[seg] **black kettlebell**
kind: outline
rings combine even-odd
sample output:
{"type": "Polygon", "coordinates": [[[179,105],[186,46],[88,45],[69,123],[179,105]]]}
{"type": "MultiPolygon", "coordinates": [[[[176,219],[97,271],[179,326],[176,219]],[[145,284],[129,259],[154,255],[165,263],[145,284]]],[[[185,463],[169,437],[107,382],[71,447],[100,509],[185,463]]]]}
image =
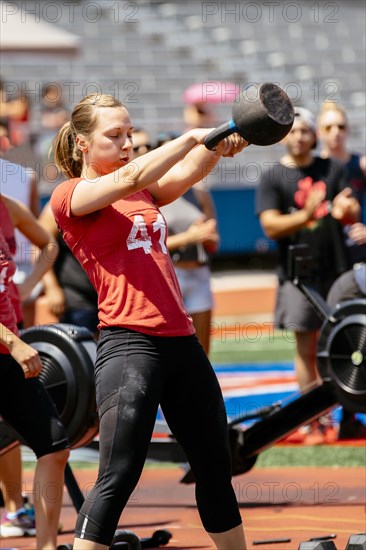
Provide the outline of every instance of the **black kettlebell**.
{"type": "Polygon", "coordinates": [[[245,87],[238,96],[232,108],[232,118],[208,134],[204,141],[205,146],[211,150],[224,138],[236,132],[250,144],[265,146],[271,145],[278,142],[284,138],[292,128],[295,114],[293,106],[287,94],[278,86],[272,83],[263,83],[259,85],[252,84],[245,87]]]}

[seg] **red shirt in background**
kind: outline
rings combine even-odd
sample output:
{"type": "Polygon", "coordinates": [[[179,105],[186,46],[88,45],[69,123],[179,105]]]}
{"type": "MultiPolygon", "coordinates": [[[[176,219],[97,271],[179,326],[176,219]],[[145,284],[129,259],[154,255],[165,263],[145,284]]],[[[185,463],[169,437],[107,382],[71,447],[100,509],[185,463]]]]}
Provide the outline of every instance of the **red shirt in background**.
{"type": "MultiPolygon", "coordinates": [[[[9,294],[9,285],[16,270],[16,266],[14,262],[2,230],[0,226],[0,322],[18,336],[17,322],[15,313],[9,294]]],[[[8,348],[0,344],[0,354],[9,354],[8,348]]]]}
{"type": "MultiPolygon", "coordinates": [[[[16,242],[14,228],[7,206],[0,195],[0,226],[4,237],[7,243],[11,256],[14,257],[16,253],[16,242]]],[[[23,320],[22,306],[20,296],[16,285],[11,278],[9,282],[8,291],[9,296],[15,311],[17,323],[21,323],[23,320]]]]}

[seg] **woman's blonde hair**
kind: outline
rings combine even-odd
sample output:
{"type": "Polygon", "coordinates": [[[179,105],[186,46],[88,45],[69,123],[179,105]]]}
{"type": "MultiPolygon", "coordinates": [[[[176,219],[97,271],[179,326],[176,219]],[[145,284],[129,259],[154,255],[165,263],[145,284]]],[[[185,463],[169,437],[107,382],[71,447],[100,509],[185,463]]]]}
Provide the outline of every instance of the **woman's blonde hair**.
{"type": "Polygon", "coordinates": [[[345,109],[340,105],[340,104],[333,101],[328,101],[323,103],[322,104],[317,118],[318,124],[319,124],[322,117],[325,113],[330,112],[337,112],[343,115],[344,118],[347,124],[347,117],[345,109]]]}
{"type": "Polygon", "coordinates": [[[62,126],[53,141],[52,147],[56,166],[62,172],[69,178],[80,177],[83,164],[82,152],[78,148],[76,144],[76,136],[81,135],[89,139],[94,131],[97,123],[97,109],[105,107],[121,107],[126,108],[124,104],[111,95],[94,93],[86,96],[75,106],[71,115],[71,119],[62,126]]]}

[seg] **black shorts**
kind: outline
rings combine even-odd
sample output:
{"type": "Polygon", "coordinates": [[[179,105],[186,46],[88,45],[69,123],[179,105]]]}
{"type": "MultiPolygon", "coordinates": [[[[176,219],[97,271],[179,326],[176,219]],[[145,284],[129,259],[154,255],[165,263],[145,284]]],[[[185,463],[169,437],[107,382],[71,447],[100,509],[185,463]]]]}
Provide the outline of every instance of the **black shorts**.
{"type": "Polygon", "coordinates": [[[20,365],[9,355],[0,353],[0,414],[20,435],[24,441],[34,452],[38,458],[70,447],[67,435],[58,415],[57,409],[43,385],[37,378],[26,379],[20,365]]]}

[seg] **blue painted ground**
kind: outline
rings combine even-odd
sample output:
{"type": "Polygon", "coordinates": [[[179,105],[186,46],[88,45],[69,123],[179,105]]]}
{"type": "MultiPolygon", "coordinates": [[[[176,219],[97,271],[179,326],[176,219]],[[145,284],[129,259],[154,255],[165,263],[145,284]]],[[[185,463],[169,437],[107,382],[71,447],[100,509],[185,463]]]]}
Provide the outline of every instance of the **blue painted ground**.
{"type": "MultiPolygon", "coordinates": [[[[257,410],[280,402],[282,406],[299,396],[299,391],[292,362],[277,362],[279,363],[227,364],[214,364],[214,369],[217,375],[223,394],[229,421],[235,418],[254,413],[259,414],[257,410]]],[[[337,406],[327,415],[328,421],[337,424],[341,416],[341,407],[337,406]]],[[[366,414],[358,414],[357,417],[366,425],[366,414]]],[[[245,424],[249,425],[256,420],[248,420],[245,424]]],[[[157,419],[163,419],[160,410],[157,419]]]]}

